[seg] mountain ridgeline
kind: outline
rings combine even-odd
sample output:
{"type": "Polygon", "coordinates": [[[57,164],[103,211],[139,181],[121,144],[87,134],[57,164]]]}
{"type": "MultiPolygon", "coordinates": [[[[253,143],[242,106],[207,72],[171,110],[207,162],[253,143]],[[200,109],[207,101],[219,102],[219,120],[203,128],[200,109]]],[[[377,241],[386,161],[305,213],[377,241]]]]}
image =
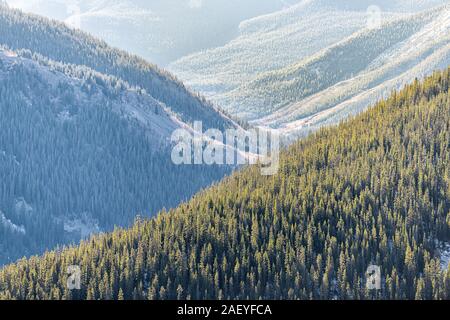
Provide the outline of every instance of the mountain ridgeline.
{"type": "Polygon", "coordinates": [[[7,46],[12,50],[28,49],[33,52],[38,53],[52,60],[65,63],[86,66],[101,73],[114,76],[145,90],[154,98],[165,104],[185,122],[190,123],[197,121],[202,121],[205,128],[216,128],[221,129],[236,126],[231,120],[202,97],[190,92],[175,77],[140,58],[129,54],[123,51],[109,47],[106,43],[80,31],[71,29],[64,24],[41,17],[24,13],[20,11],[0,6],[0,44],[7,46]]]}
{"type": "Polygon", "coordinates": [[[275,176],[261,176],[258,167],[248,167],[194,197],[191,201],[149,220],[138,219],[132,228],[96,236],[76,247],[55,251],[10,265],[0,271],[0,297],[6,299],[313,299],[450,299],[450,268],[441,265],[439,245],[450,240],[450,69],[432,74],[422,82],[417,81],[377,104],[368,111],[335,127],[323,129],[282,152],[280,170],[275,176]],[[381,266],[381,291],[366,290],[366,271],[369,265],[381,266]],[[77,264],[81,269],[81,290],[68,291],[66,267],[77,264]]]}

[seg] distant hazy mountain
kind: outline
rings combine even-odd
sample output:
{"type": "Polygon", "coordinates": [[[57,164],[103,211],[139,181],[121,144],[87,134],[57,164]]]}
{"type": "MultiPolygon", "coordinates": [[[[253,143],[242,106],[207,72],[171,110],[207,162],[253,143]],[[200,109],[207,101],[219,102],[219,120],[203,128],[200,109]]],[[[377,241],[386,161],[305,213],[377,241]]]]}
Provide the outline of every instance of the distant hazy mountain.
{"type": "Polygon", "coordinates": [[[142,56],[158,64],[165,64],[190,53],[224,44],[237,35],[239,22],[263,14],[273,12],[299,0],[150,0],[22,0],[7,0],[10,5],[32,12],[65,21],[74,26],[78,26],[87,31],[106,40],[111,44],[142,56]]]}
{"type": "Polygon", "coordinates": [[[271,89],[265,92],[266,83],[276,82],[284,93],[271,100],[281,108],[255,121],[255,123],[276,127],[287,133],[306,132],[315,127],[338,122],[365,109],[369,105],[380,99],[389,95],[393,89],[398,89],[417,78],[421,79],[435,70],[440,70],[450,65],[450,8],[415,16],[411,18],[403,19],[385,25],[378,30],[364,31],[337,44],[309,60],[305,60],[300,63],[272,73],[264,75],[250,84],[248,88],[254,87],[260,97],[269,97],[271,89]],[[297,80],[289,83],[284,80],[291,75],[299,75],[297,80]],[[306,81],[301,78],[307,75],[312,75],[313,80],[306,81]],[[381,40],[373,41],[377,37],[384,34],[381,40]],[[393,31],[400,26],[401,30],[393,31]],[[344,51],[343,57],[338,55],[344,51]]]}
{"type": "MultiPolygon", "coordinates": [[[[365,29],[333,45],[328,47],[309,57],[282,69],[262,73],[251,81],[228,93],[226,97],[239,108],[249,113],[253,112],[256,117],[269,114],[274,117],[273,112],[293,103],[300,102],[304,99],[331,87],[359,76],[358,80],[352,85],[362,85],[362,75],[377,69],[386,69],[388,62],[395,62],[395,66],[404,71],[410,70],[412,63],[420,63],[425,58],[435,53],[430,47],[439,48],[448,44],[448,34],[442,34],[439,25],[444,22],[440,11],[433,11],[432,13],[397,19],[373,30],[365,29]],[[413,40],[418,38],[417,34],[423,35],[422,41],[416,44],[415,50],[407,50],[407,46],[414,42],[413,40]],[[435,33],[431,44],[427,39],[425,29],[435,33]],[[405,60],[410,61],[407,65],[405,60]],[[403,50],[398,49],[403,46],[403,50]]],[[[306,115],[312,115],[315,110],[309,110],[309,114],[302,108],[306,115]]],[[[391,77],[400,75],[391,70],[390,75],[391,77]]],[[[388,75],[384,74],[384,78],[380,79],[376,84],[380,84],[388,75]]],[[[320,109],[321,105],[316,105],[316,109],[320,109]]],[[[444,66],[450,61],[445,60],[444,66]]],[[[300,103],[296,107],[303,107],[300,103]]],[[[346,84],[340,84],[341,88],[346,84]]]]}
{"type": "Polygon", "coordinates": [[[109,47],[103,42],[49,20],[0,7],[0,122],[2,129],[0,133],[0,264],[12,261],[25,255],[35,254],[59,245],[75,242],[93,233],[110,230],[116,225],[123,226],[129,225],[138,213],[148,217],[165,207],[170,208],[189,198],[197,191],[224,176],[231,168],[208,166],[177,166],[172,163],[170,139],[173,130],[181,127],[190,130],[193,121],[202,121],[204,128],[237,128],[238,125],[200,97],[191,93],[171,75],[140,59],[109,47]]]}
{"type": "Polygon", "coordinates": [[[203,93],[234,115],[251,120],[254,124],[282,128],[284,132],[303,130],[305,125],[312,126],[325,121],[334,122],[365,107],[393,89],[449,64],[448,51],[450,30],[449,7],[442,7],[447,1],[341,1],[309,0],[272,14],[248,20],[240,24],[240,35],[224,46],[184,57],[168,67],[191,87],[203,93]],[[368,24],[374,4],[380,9],[380,25],[372,26],[368,24]]]}

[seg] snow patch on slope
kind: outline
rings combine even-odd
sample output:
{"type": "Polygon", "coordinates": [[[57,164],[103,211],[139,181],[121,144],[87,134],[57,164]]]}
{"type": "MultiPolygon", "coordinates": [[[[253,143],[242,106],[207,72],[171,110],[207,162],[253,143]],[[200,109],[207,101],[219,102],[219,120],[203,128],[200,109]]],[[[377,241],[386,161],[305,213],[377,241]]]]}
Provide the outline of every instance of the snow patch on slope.
{"type": "Polygon", "coordinates": [[[15,199],[15,213],[21,216],[28,216],[32,214],[34,210],[32,206],[22,197],[15,199]]]}
{"type": "Polygon", "coordinates": [[[441,264],[441,268],[444,272],[445,271],[449,268],[450,264],[450,243],[446,243],[443,242],[439,243],[438,253],[440,258],[441,264]]]}
{"type": "Polygon", "coordinates": [[[85,239],[91,236],[91,235],[100,233],[101,231],[97,220],[92,218],[86,213],[80,215],[75,218],[65,218],[63,222],[65,232],[72,235],[77,239],[85,239]]]}
{"type": "Polygon", "coordinates": [[[4,213],[0,211],[0,224],[1,224],[8,229],[13,232],[25,235],[26,234],[26,230],[24,226],[20,225],[20,226],[15,224],[9,219],[6,217],[4,213]]]}

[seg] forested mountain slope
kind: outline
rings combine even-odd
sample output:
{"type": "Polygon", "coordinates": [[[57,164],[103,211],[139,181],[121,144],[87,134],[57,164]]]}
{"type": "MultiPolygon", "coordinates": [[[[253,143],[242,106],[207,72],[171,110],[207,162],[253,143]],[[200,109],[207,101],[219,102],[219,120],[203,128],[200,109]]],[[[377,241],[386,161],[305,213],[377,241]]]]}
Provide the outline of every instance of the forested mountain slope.
{"type": "Polygon", "coordinates": [[[335,11],[322,6],[320,2],[308,0],[278,12],[248,20],[241,23],[238,36],[223,46],[200,52],[184,57],[170,64],[169,68],[190,86],[206,95],[219,100],[221,95],[235,89],[248,82],[261,73],[279,69],[285,67],[311,55],[318,51],[339,41],[364,27],[367,15],[363,12],[345,12],[341,10],[335,11]]]}
{"type": "Polygon", "coordinates": [[[238,124],[198,95],[191,93],[174,77],[141,59],[110,47],[83,32],[73,30],[62,24],[0,5],[0,108],[2,128],[0,141],[0,265],[12,262],[21,257],[39,253],[69,243],[77,242],[93,233],[112,230],[115,225],[128,226],[138,213],[149,217],[163,208],[174,207],[204,187],[221,178],[231,170],[226,167],[189,166],[177,167],[171,162],[170,136],[175,129],[182,127],[192,131],[191,124],[195,121],[201,121],[204,128],[238,128],[238,124]]]}
{"type": "Polygon", "coordinates": [[[355,114],[390,93],[391,89],[399,89],[416,77],[421,78],[449,65],[450,1],[345,1],[309,0],[298,4],[282,11],[243,22],[240,28],[240,35],[224,46],[185,57],[171,64],[168,68],[179,76],[187,85],[204,94],[232,114],[248,120],[254,125],[269,126],[293,134],[304,129],[305,125],[318,127],[324,124],[336,123],[351,114],[355,114]],[[368,23],[379,20],[380,25],[368,23]]]}
{"type": "Polygon", "coordinates": [[[258,167],[250,167],[235,174],[176,209],[150,220],[140,220],[130,229],[97,236],[79,246],[18,262],[0,270],[0,297],[24,299],[174,299],[178,298],[271,299],[285,298],[290,299],[361,299],[378,298],[401,299],[450,299],[450,269],[440,267],[439,243],[450,241],[450,96],[449,88],[450,73],[448,69],[395,93],[366,112],[333,128],[323,129],[292,146],[282,154],[279,174],[272,176],[261,176],[258,167]],[[380,265],[382,274],[382,291],[368,292],[365,288],[365,272],[370,264],[380,265]],[[69,265],[80,265],[83,284],[80,291],[68,291],[66,270],[69,265]]]}
{"type": "Polygon", "coordinates": [[[105,42],[98,40],[83,32],[71,29],[64,24],[41,17],[24,13],[20,11],[0,6],[0,45],[7,45],[11,50],[27,49],[56,61],[78,65],[84,65],[96,71],[117,77],[127,82],[131,85],[140,87],[155,99],[165,104],[185,122],[202,121],[205,128],[216,128],[220,129],[237,126],[234,122],[201,97],[188,91],[181,82],[177,80],[170,74],[162,70],[140,58],[108,46],[105,42]]]}
{"type": "Polygon", "coordinates": [[[380,29],[361,33],[329,49],[331,53],[340,47],[344,55],[335,55],[327,59],[314,59],[258,79],[255,87],[262,97],[268,97],[272,88],[266,83],[274,83],[273,87],[284,88],[283,93],[277,96],[278,105],[285,104],[280,109],[254,122],[279,128],[284,132],[294,133],[298,131],[307,130],[334,123],[360,112],[379,99],[388,96],[393,89],[399,89],[416,77],[420,79],[436,70],[444,68],[450,63],[450,7],[443,7],[439,10],[418,15],[414,18],[403,19],[386,25],[380,29]],[[378,42],[366,40],[359,43],[363,46],[356,50],[352,50],[353,46],[370,33],[383,36],[378,42]],[[318,80],[329,84],[319,86],[323,90],[314,90],[310,83],[317,83],[318,80]],[[290,75],[302,75],[295,81],[285,81],[290,75]],[[401,26],[399,31],[392,33],[388,30],[396,25],[401,26]],[[352,61],[348,69],[333,67],[344,65],[352,61]],[[297,97],[291,93],[298,89],[303,93],[297,97]],[[373,54],[379,49],[383,52],[374,58],[373,54]],[[397,43],[395,37],[405,38],[397,43]],[[409,30],[415,30],[413,35],[408,35],[409,30]]]}
{"type": "Polygon", "coordinates": [[[122,80],[101,74],[85,67],[56,63],[43,57],[24,51],[18,53],[0,50],[0,189],[0,264],[11,262],[18,258],[42,252],[61,244],[77,242],[93,233],[112,230],[115,225],[129,226],[137,214],[151,216],[163,208],[174,207],[228,172],[228,167],[194,166],[177,166],[172,163],[170,137],[174,130],[181,127],[189,129],[187,125],[179,120],[166,106],[155,100],[141,89],[132,87],[122,80]]]}
{"type": "Polygon", "coordinates": [[[420,15],[413,19],[409,18],[397,20],[387,24],[381,28],[374,30],[365,30],[355,34],[332,46],[327,48],[312,56],[298,63],[276,71],[264,73],[238,90],[232,91],[227,95],[232,99],[237,100],[244,99],[237,104],[247,106],[244,111],[260,115],[270,114],[282,107],[301,100],[332,86],[339,82],[346,80],[363,71],[379,56],[393,46],[409,38],[433,19],[433,15],[420,15]]]}

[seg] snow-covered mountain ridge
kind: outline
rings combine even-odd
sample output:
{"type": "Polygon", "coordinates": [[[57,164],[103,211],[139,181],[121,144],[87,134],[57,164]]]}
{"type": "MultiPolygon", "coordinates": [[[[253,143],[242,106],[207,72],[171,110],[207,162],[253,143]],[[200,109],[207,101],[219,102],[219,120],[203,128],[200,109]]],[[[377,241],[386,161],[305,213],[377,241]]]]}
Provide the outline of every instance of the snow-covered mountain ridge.
{"type": "Polygon", "coordinates": [[[176,74],[190,87],[204,94],[234,116],[246,119],[253,125],[276,128],[282,133],[295,137],[309,132],[323,125],[336,123],[350,115],[360,112],[395,89],[399,89],[416,78],[422,78],[435,70],[447,67],[450,63],[448,51],[450,29],[449,16],[449,1],[346,1],[308,0],[278,12],[255,18],[241,23],[239,36],[224,46],[190,55],[170,64],[169,69],[176,74]],[[371,5],[379,9],[380,24],[375,27],[367,27],[371,5]]]}

